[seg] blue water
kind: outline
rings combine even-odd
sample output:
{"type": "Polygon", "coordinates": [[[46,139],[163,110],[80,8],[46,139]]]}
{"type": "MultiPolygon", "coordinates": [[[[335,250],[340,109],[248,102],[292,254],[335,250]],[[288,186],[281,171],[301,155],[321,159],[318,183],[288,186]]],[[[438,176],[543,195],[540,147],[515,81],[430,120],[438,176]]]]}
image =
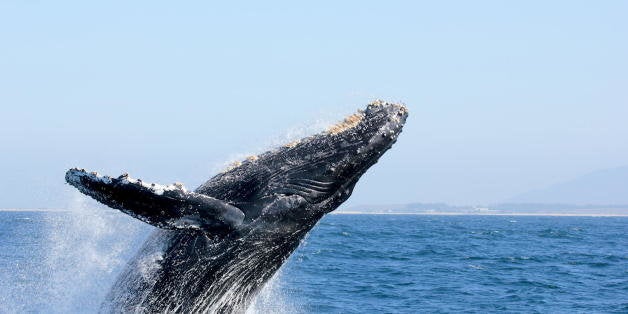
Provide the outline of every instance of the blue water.
{"type": "MultiPolygon", "coordinates": [[[[533,217],[485,216],[346,215],[331,215],[322,220],[260,296],[253,309],[258,312],[351,313],[397,312],[466,313],[502,312],[549,313],[628,313],[628,218],[612,217],[533,217]]],[[[104,214],[90,212],[79,217],[70,213],[0,212],[0,312],[94,312],[119,270],[152,228],[115,212],[104,214]]]]}

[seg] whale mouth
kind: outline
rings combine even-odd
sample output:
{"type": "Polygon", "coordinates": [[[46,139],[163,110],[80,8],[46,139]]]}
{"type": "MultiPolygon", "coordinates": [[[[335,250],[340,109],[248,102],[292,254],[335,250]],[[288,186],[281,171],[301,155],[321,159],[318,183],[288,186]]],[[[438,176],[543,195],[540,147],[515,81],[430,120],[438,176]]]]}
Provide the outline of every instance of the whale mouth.
{"type": "Polygon", "coordinates": [[[330,140],[338,143],[338,153],[343,152],[345,148],[354,149],[356,154],[350,158],[359,161],[360,158],[367,159],[380,156],[395,143],[404,125],[408,115],[408,109],[404,104],[392,103],[379,100],[369,103],[365,110],[360,110],[356,113],[349,116],[339,123],[331,127],[326,133],[330,140]]]}
{"type": "Polygon", "coordinates": [[[344,159],[345,172],[336,178],[345,178],[334,194],[323,206],[330,210],[334,209],[351,195],[353,188],[362,175],[373,165],[377,162],[382,155],[395,144],[402,130],[408,116],[408,109],[404,104],[390,103],[378,100],[369,104],[365,110],[361,111],[362,117],[361,121],[357,125],[342,131],[346,132],[345,137],[360,143],[354,154],[351,154],[344,159]]]}
{"type": "MultiPolygon", "coordinates": [[[[330,141],[334,141],[338,142],[338,138],[347,137],[346,142],[354,142],[354,144],[343,144],[343,146],[354,146],[359,142],[368,149],[381,149],[388,144],[394,144],[403,126],[408,115],[408,110],[405,104],[388,102],[381,100],[375,100],[367,105],[366,109],[360,109],[353,113],[347,116],[342,120],[328,127],[325,131],[289,142],[258,155],[251,155],[242,160],[238,160],[231,163],[221,170],[219,174],[225,174],[234,171],[243,166],[248,166],[255,163],[262,158],[269,154],[297,150],[301,147],[320,140],[330,141]]],[[[365,151],[364,149],[356,149],[358,153],[365,151]]]]}
{"type": "Polygon", "coordinates": [[[300,196],[310,204],[327,213],[349,197],[357,181],[397,140],[408,115],[406,105],[381,101],[374,101],[326,130],[257,155],[253,158],[248,158],[217,174],[194,191],[220,199],[225,200],[237,206],[251,208],[247,215],[248,219],[254,219],[262,213],[254,204],[260,200],[270,200],[279,195],[289,196],[294,195],[300,196]]]}
{"type": "Polygon", "coordinates": [[[395,143],[403,127],[408,116],[408,109],[404,104],[390,103],[380,101],[376,101],[368,105],[366,112],[367,117],[374,116],[369,119],[374,120],[375,128],[377,128],[376,134],[371,138],[370,145],[376,145],[375,142],[380,142],[391,145],[395,143]]]}
{"type": "Polygon", "coordinates": [[[360,110],[334,125],[324,132],[302,140],[293,147],[286,148],[283,157],[287,160],[295,160],[298,155],[306,158],[290,166],[273,173],[273,179],[269,184],[268,194],[281,193],[288,195],[296,194],[302,197],[310,204],[332,204],[339,200],[344,201],[351,194],[353,187],[359,178],[396,142],[408,115],[408,111],[405,105],[378,101],[369,104],[366,109],[360,110]]]}

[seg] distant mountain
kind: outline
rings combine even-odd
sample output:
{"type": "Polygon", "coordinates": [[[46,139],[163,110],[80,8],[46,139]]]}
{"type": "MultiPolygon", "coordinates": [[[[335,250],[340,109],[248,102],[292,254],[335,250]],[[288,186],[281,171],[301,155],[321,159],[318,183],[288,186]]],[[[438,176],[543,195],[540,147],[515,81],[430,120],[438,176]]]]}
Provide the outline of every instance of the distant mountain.
{"type": "Polygon", "coordinates": [[[507,203],[554,203],[588,205],[624,205],[628,204],[628,166],[623,167],[600,170],[590,173],[575,179],[560,183],[541,189],[530,191],[506,200],[507,203]]]}
{"type": "Polygon", "coordinates": [[[628,216],[628,205],[582,205],[551,203],[509,203],[493,204],[484,206],[460,205],[450,205],[443,203],[411,203],[409,204],[393,204],[367,205],[355,206],[348,208],[341,208],[335,213],[384,214],[413,214],[436,215],[577,215],[596,216],[615,215],[628,216]]]}
{"type": "Polygon", "coordinates": [[[540,189],[527,192],[499,203],[480,205],[451,205],[444,203],[422,203],[363,205],[339,209],[336,213],[389,214],[433,214],[456,215],[608,215],[617,215],[628,216],[628,166],[596,171],[571,180],[540,189]]]}

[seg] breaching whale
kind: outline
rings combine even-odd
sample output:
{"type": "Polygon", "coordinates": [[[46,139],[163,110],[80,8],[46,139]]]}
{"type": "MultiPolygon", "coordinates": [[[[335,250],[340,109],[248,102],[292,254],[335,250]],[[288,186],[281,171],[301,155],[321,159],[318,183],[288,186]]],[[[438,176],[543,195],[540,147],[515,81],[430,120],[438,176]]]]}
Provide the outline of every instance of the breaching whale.
{"type": "Polygon", "coordinates": [[[249,158],[218,174],[192,192],[187,190],[180,184],[164,186],[133,179],[126,174],[115,178],[75,168],[68,170],[64,179],[81,192],[112,208],[119,210],[158,228],[153,233],[116,281],[101,308],[102,312],[135,312],[238,313],[246,311],[254,296],[298,246],[304,237],[325,214],[332,211],[349,198],[357,181],[397,140],[408,114],[405,105],[376,101],[326,131],[249,158]]]}

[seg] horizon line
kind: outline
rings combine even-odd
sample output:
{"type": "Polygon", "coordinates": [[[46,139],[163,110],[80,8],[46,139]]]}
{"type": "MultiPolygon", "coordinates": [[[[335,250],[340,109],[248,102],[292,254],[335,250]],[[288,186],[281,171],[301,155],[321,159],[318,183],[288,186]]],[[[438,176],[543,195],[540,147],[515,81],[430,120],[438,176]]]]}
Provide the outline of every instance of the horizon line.
{"type": "MultiPolygon", "coordinates": [[[[329,212],[333,215],[405,215],[428,216],[531,216],[554,217],[628,217],[628,214],[608,213],[555,213],[551,212],[531,213],[513,213],[479,212],[475,213],[463,212],[410,212],[406,213],[398,212],[374,212],[352,211],[345,211],[344,210],[329,212]]],[[[0,209],[1,212],[71,212],[76,210],[64,209],[17,209],[0,209]]],[[[107,211],[119,211],[112,209],[103,209],[107,211]]]]}

